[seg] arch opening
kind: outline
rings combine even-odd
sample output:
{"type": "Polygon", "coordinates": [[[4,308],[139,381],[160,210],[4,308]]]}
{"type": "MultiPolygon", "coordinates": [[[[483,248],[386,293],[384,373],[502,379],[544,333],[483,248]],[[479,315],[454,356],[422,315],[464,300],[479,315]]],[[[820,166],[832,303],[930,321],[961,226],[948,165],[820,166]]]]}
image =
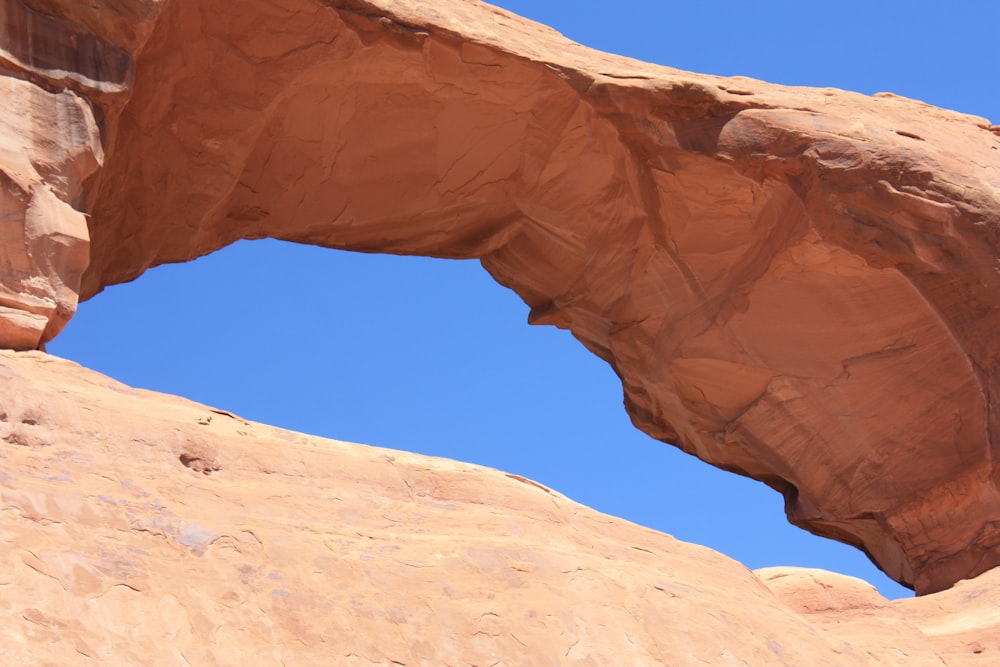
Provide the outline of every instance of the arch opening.
{"type": "Polygon", "coordinates": [[[781,496],[761,484],[722,471],[646,436],[631,425],[623,408],[621,383],[609,367],[556,327],[525,327],[528,309],[515,294],[496,285],[476,262],[354,253],[266,240],[239,242],[190,263],[156,267],[132,283],[113,286],[86,303],[49,350],[135,386],[173,393],[233,412],[245,418],[326,437],[446,457],[492,467],[539,482],[593,508],[717,550],[753,568],[780,565],[819,567],[867,579],[890,599],[910,594],[850,547],[810,535],[785,523],[781,496]]]}

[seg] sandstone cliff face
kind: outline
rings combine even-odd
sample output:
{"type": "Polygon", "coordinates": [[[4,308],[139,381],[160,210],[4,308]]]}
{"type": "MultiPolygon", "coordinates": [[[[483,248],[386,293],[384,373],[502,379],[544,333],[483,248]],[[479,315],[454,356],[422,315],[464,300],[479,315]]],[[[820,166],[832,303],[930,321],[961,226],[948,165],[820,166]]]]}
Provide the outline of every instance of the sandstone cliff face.
{"type": "Polygon", "coordinates": [[[333,664],[478,665],[717,665],[988,665],[999,655],[998,570],[939,594],[889,603],[862,581],[828,573],[784,568],[753,573],[720,554],[590,510],[528,480],[467,464],[305,436],[242,420],[237,416],[175,397],[135,390],[67,361],[35,352],[0,352],[0,516],[0,660],[6,665],[82,664],[221,665],[333,664]]]}
{"type": "Polygon", "coordinates": [[[22,34],[73,34],[75,47],[4,55],[5,86],[32,101],[7,110],[11,148],[2,159],[5,234],[19,250],[3,257],[5,345],[31,348],[56,334],[76,302],[159,263],[188,260],[242,238],[270,237],[353,250],[480,258],[485,268],[532,306],[531,322],[565,327],[618,371],[635,425],[718,466],[760,479],[785,493],[788,517],[799,526],[861,547],[892,577],[926,594],[1000,564],[997,377],[1000,312],[996,251],[1000,206],[1000,140],[989,122],[887,95],[873,97],[690,74],[591,51],[505,12],[471,1],[251,0],[239,6],[217,0],[92,4],[85,10],[66,3],[6,1],[7,16],[22,11],[5,41],[22,34]],[[44,120],[30,131],[17,125],[25,107],[44,120]],[[86,240],[79,211],[89,212],[89,269],[86,240]]]}
{"type": "Polygon", "coordinates": [[[56,336],[76,310],[81,280],[90,258],[84,182],[99,170],[104,160],[104,147],[114,133],[116,115],[129,96],[134,73],[134,55],[148,35],[160,3],[155,0],[107,4],[9,0],[0,1],[0,167],[0,302],[0,340],[5,348],[33,349],[56,336]]]}

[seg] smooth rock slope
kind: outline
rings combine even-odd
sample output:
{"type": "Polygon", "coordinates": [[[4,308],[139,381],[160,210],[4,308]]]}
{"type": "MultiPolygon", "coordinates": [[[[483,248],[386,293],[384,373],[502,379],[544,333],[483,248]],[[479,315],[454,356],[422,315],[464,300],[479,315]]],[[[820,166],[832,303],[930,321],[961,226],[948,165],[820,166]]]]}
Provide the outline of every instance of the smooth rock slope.
{"type": "Polygon", "coordinates": [[[885,94],[872,96],[692,74],[595,52],[531,22],[473,0],[249,0],[238,5],[220,0],[95,2],[4,1],[0,191],[5,252],[0,258],[0,341],[16,349],[34,348],[58,333],[77,301],[160,263],[186,261],[242,238],[270,237],[353,250],[480,258],[487,271],[532,306],[531,322],[565,327],[620,374],[635,425],[716,465],[766,482],[784,494],[789,519],[801,527],[860,547],[893,578],[927,594],[1000,565],[998,430],[1000,291],[996,252],[1000,225],[1000,135],[991,122],[885,94]]]}
{"type": "Polygon", "coordinates": [[[75,364],[37,352],[0,352],[0,652],[4,665],[308,665],[850,665],[989,665],[1000,655],[999,570],[926,598],[888,602],[861,580],[791,567],[753,573],[720,554],[591,510],[529,480],[468,464],[316,438],[245,421],[235,415],[178,398],[130,388],[75,364]]]}

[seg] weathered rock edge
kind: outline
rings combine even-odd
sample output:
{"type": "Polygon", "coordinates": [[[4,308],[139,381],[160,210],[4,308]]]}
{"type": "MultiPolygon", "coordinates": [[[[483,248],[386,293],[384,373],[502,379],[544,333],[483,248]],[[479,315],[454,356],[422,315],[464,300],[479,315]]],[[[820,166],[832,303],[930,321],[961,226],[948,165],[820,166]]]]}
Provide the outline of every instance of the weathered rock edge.
{"type": "Polygon", "coordinates": [[[1000,564],[1000,496],[997,461],[998,281],[996,255],[1000,202],[1000,139],[989,122],[885,94],[874,97],[691,74],[596,52],[569,42],[549,29],[477,2],[318,2],[307,0],[232,4],[218,0],[93,4],[5,1],[27,17],[4,35],[4,83],[31,99],[14,108],[44,120],[40,131],[8,121],[29,162],[2,169],[12,238],[23,236],[27,259],[8,259],[0,302],[4,342],[28,348],[52,338],[72,312],[77,292],[84,298],[160,263],[190,260],[241,238],[270,237],[360,251],[480,258],[487,271],[531,305],[531,321],[566,327],[622,377],[627,408],[637,427],[721,467],[760,479],[784,493],[792,523],[860,547],[893,578],[926,594],[1000,564]],[[80,210],[89,213],[89,259],[80,224],[80,210]]]}
{"type": "Polygon", "coordinates": [[[455,665],[702,665],[706,664],[881,665],[993,665],[1000,650],[1000,568],[939,594],[888,602],[864,581],[817,570],[774,568],[754,573],[717,552],[596,512],[526,479],[468,464],[313,437],[266,426],[187,400],[128,387],[67,361],[36,352],[0,352],[0,554],[3,594],[0,616],[0,660],[3,664],[200,665],[356,664],[455,665]]]}

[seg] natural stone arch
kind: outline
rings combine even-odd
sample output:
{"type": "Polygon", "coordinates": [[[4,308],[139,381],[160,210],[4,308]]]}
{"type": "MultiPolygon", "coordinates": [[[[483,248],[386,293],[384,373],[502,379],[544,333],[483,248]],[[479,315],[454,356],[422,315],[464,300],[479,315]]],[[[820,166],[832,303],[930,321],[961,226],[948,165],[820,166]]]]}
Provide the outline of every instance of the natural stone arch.
{"type": "Polygon", "coordinates": [[[242,238],[272,237],[345,249],[478,258],[498,281],[517,291],[532,308],[532,321],[566,327],[621,375],[630,414],[638,427],[719,466],[761,479],[784,493],[793,523],[863,548],[891,576],[926,593],[1000,563],[993,521],[1000,500],[993,461],[997,306],[995,153],[986,122],[893,98],[803,90],[682,73],[592,52],[482,5],[449,4],[447,15],[394,2],[250,3],[236,16],[226,2],[167,3],[138,56],[127,104],[95,95],[107,151],[103,170],[83,185],[90,217],[91,263],[80,293],[85,297],[158,263],[187,260],[242,238]],[[283,26],[280,33],[259,30],[261,23],[283,26]]]}
{"type": "Polygon", "coordinates": [[[265,239],[241,241],[190,262],[154,267],[130,283],[112,286],[86,302],[48,351],[133,386],[172,394],[229,411],[243,419],[320,436],[492,468],[540,484],[597,511],[721,552],[752,570],[784,564],[828,570],[870,582],[889,600],[907,595],[855,549],[798,529],[784,521],[781,496],[763,484],[714,468],[633,428],[621,406],[621,383],[610,367],[555,327],[525,327],[526,307],[517,296],[494,282],[475,261],[349,252],[265,239]]]}

